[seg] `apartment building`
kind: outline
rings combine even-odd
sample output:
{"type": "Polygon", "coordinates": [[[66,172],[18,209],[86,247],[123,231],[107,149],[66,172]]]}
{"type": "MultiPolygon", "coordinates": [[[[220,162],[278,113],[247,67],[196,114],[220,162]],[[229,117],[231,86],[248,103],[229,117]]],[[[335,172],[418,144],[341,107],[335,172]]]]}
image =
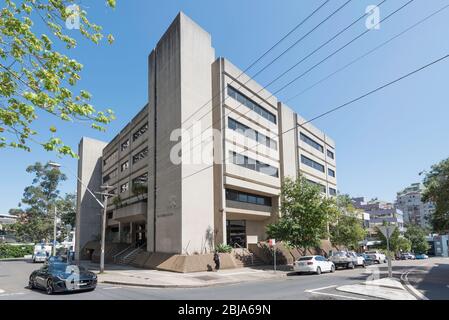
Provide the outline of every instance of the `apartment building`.
{"type": "Polygon", "coordinates": [[[430,218],[435,209],[434,203],[428,202],[422,202],[422,195],[424,188],[421,183],[414,183],[397,193],[397,197],[396,199],[395,206],[403,212],[404,216],[404,222],[417,225],[423,228],[430,228],[430,218]]]}
{"type": "Polygon", "coordinates": [[[79,177],[85,184],[78,184],[77,231],[76,252],[80,251],[87,242],[98,238],[101,228],[99,207],[85,189],[86,184],[91,190],[100,190],[101,185],[108,185],[113,196],[108,199],[106,239],[111,242],[134,244],[149,251],[180,254],[209,252],[217,243],[227,243],[235,247],[244,247],[266,239],[265,226],[279,217],[279,197],[282,181],[287,177],[295,178],[301,173],[312,183],[319,184],[325,196],[335,196],[337,192],[335,142],[304,119],[225,58],[216,58],[210,35],[184,14],[180,13],[150,53],[148,63],[148,102],[111,142],[107,143],[84,137],[79,144],[79,177]]]}

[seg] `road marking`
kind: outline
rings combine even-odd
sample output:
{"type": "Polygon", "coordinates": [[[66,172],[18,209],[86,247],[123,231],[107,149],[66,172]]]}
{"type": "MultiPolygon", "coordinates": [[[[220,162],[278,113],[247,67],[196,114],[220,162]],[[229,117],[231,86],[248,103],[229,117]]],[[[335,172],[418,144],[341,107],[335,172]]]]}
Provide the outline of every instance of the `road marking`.
{"type": "Polygon", "coordinates": [[[338,286],[336,285],[330,285],[332,286],[328,286],[314,289],[308,289],[303,292],[305,292],[313,294],[322,295],[328,296],[337,297],[348,299],[359,300],[365,300],[367,299],[353,297],[342,295],[329,293],[317,292],[318,291],[333,288],[338,286]]]}
{"type": "Polygon", "coordinates": [[[402,274],[400,278],[404,283],[407,288],[416,296],[420,299],[423,300],[429,300],[427,297],[422,294],[422,293],[412,286],[408,280],[408,274],[413,270],[411,270],[402,274]]]}
{"type": "Polygon", "coordinates": [[[117,286],[113,286],[111,287],[105,287],[101,289],[108,290],[119,289],[123,287],[117,286]]]}
{"type": "Polygon", "coordinates": [[[0,297],[4,297],[18,295],[23,295],[26,293],[20,292],[16,293],[14,293],[0,294],[0,297]]]}

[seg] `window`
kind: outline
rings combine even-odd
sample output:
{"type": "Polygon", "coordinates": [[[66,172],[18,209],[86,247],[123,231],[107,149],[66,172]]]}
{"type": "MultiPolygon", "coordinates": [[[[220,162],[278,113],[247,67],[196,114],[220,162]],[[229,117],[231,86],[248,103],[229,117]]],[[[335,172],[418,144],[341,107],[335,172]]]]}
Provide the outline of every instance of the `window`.
{"type": "Polygon", "coordinates": [[[148,147],[145,148],[141,151],[135,155],[133,157],[133,164],[137,163],[138,162],[142,159],[146,157],[148,154],[148,147]]]}
{"type": "Polygon", "coordinates": [[[305,155],[301,155],[301,162],[315,169],[324,173],[325,171],[325,169],[323,165],[309,158],[304,156],[305,155]]]}
{"type": "Polygon", "coordinates": [[[129,139],[126,140],[126,141],[121,144],[121,151],[123,151],[129,147],[130,143],[129,139]]]}
{"type": "Polygon", "coordinates": [[[332,177],[335,177],[335,171],[329,168],[328,169],[328,175],[332,177]]]}
{"type": "Polygon", "coordinates": [[[327,149],[327,156],[332,159],[334,159],[334,153],[331,151],[327,149]]]}
{"type": "Polygon", "coordinates": [[[239,102],[255,112],[269,121],[275,124],[276,124],[276,116],[261,106],[232,87],[228,85],[228,95],[239,102]]]}
{"type": "Polygon", "coordinates": [[[117,150],[115,151],[107,157],[104,159],[103,164],[105,166],[106,166],[112,163],[117,159],[117,154],[118,156],[117,150]]]}
{"type": "Polygon", "coordinates": [[[236,131],[247,137],[260,143],[261,144],[266,146],[275,150],[277,150],[277,142],[270,138],[262,134],[235,120],[231,118],[228,118],[228,128],[232,130],[236,131]]]}
{"type": "Polygon", "coordinates": [[[107,218],[110,219],[114,218],[113,217],[113,212],[108,212],[107,214],[107,218]]]}
{"type": "Polygon", "coordinates": [[[255,204],[267,206],[271,206],[272,204],[271,197],[267,197],[248,193],[234,190],[230,189],[226,189],[226,199],[228,200],[241,202],[255,204]]]}
{"type": "Polygon", "coordinates": [[[120,193],[126,192],[129,188],[129,184],[128,182],[123,184],[120,186],[120,193]]]}
{"type": "Polygon", "coordinates": [[[128,169],[129,167],[129,161],[125,161],[125,162],[121,164],[121,172],[122,172],[128,169]]]}
{"type": "Polygon", "coordinates": [[[300,139],[309,145],[318,150],[321,152],[324,152],[324,150],[323,146],[312,139],[306,135],[301,132],[300,135],[300,139]]]}
{"type": "Polygon", "coordinates": [[[103,183],[105,183],[109,181],[111,179],[117,176],[117,169],[115,169],[113,170],[103,177],[103,183]]]}
{"type": "Polygon", "coordinates": [[[145,123],[142,127],[137,130],[133,135],[133,141],[137,140],[137,139],[145,133],[148,129],[148,123],[145,123]]]}
{"type": "Polygon", "coordinates": [[[322,193],[326,193],[326,186],[325,186],[321,184],[311,180],[307,180],[308,182],[312,184],[317,185],[320,187],[322,193]]]}
{"type": "Polygon", "coordinates": [[[260,172],[274,177],[278,177],[278,169],[274,167],[259,161],[237,153],[233,151],[230,151],[230,158],[232,159],[232,163],[246,168],[252,170],[260,172]]]}
{"type": "Polygon", "coordinates": [[[332,188],[329,188],[329,194],[333,196],[336,196],[336,189],[332,188]]]}
{"type": "Polygon", "coordinates": [[[146,173],[133,179],[132,182],[134,186],[137,185],[141,185],[145,186],[147,185],[148,177],[148,173],[146,173]]]}

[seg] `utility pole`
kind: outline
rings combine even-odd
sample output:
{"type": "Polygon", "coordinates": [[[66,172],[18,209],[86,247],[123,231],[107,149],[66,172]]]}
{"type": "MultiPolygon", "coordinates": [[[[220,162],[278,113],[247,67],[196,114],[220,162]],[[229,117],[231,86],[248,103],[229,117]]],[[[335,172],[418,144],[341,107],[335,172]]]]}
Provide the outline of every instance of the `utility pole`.
{"type": "Polygon", "coordinates": [[[56,242],[57,224],[57,220],[56,222],[57,216],[57,211],[56,204],[55,202],[54,209],[54,220],[53,237],[53,256],[56,256],[56,242]]]}
{"type": "Polygon", "coordinates": [[[104,273],[104,266],[105,246],[105,238],[107,210],[107,201],[109,196],[113,196],[114,195],[108,193],[107,190],[109,188],[114,188],[110,186],[105,185],[107,186],[101,186],[102,189],[106,189],[106,192],[102,192],[97,194],[103,195],[103,202],[102,207],[103,209],[101,231],[101,241],[100,262],[100,273],[104,273]]]}
{"type": "Polygon", "coordinates": [[[390,239],[390,230],[388,227],[386,230],[387,234],[386,238],[387,244],[388,262],[388,277],[391,278],[392,278],[392,272],[391,257],[389,241],[390,239]]]}

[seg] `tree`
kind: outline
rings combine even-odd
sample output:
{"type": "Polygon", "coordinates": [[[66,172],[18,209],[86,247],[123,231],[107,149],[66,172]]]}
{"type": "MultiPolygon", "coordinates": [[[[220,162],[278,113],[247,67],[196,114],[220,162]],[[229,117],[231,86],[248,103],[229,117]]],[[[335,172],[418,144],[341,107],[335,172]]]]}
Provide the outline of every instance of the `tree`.
{"type": "Polygon", "coordinates": [[[305,253],[309,248],[319,246],[322,239],[327,237],[327,226],[334,218],[336,214],[336,208],[334,200],[330,198],[323,197],[319,186],[310,183],[304,177],[300,176],[297,180],[286,179],[282,186],[281,193],[281,216],[278,221],[267,226],[267,234],[271,237],[282,241],[286,241],[293,246],[303,248],[305,253]]]}
{"type": "Polygon", "coordinates": [[[447,233],[449,230],[449,158],[438,163],[432,166],[431,171],[426,174],[423,183],[426,188],[423,194],[422,201],[425,202],[433,202],[435,205],[435,210],[430,219],[434,231],[438,233],[447,233]]]}
{"type": "Polygon", "coordinates": [[[407,230],[404,235],[411,243],[411,250],[416,253],[426,253],[429,249],[430,247],[426,239],[426,231],[418,226],[414,225],[407,225],[407,230]]]}
{"type": "Polygon", "coordinates": [[[19,216],[18,221],[10,227],[21,241],[27,241],[38,242],[51,239],[53,235],[54,216],[53,212],[55,205],[66,221],[73,221],[74,209],[74,195],[67,195],[63,198],[58,197],[60,192],[58,189],[60,182],[65,181],[67,178],[59,169],[51,167],[48,163],[45,166],[38,162],[30,166],[25,171],[34,174],[32,184],[24,189],[23,197],[18,209],[11,209],[10,213],[19,216]]]}
{"type": "MultiPolygon", "coordinates": [[[[390,236],[389,243],[390,251],[394,253],[405,252],[411,251],[410,250],[411,246],[411,242],[406,238],[400,234],[400,232],[398,228],[396,228],[390,236]]],[[[386,238],[383,234],[378,227],[376,227],[377,237],[381,242],[380,248],[387,249],[387,243],[386,238]]]]}
{"type": "Polygon", "coordinates": [[[351,249],[355,249],[359,246],[358,243],[364,239],[366,235],[366,233],[363,227],[360,213],[353,205],[350,195],[340,195],[336,197],[336,202],[338,210],[338,215],[336,219],[336,222],[330,225],[330,239],[333,245],[344,246],[351,249]]]}
{"type": "MultiPolygon", "coordinates": [[[[104,125],[115,119],[112,110],[96,111],[90,103],[91,95],[87,90],[73,91],[81,77],[82,64],[55,49],[65,47],[68,51],[76,47],[77,41],[65,32],[69,27],[79,29],[81,37],[98,44],[104,36],[101,32],[102,28],[88,20],[86,11],[79,9],[75,0],[4,0],[4,6],[0,12],[0,148],[10,147],[31,151],[30,142],[36,142],[48,151],[55,151],[60,154],[76,156],[73,150],[55,135],[57,130],[56,125],[49,125],[49,135],[43,140],[37,141],[36,121],[46,115],[51,115],[55,120],[88,122],[93,129],[104,130],[104,125]],[[37,29],[47,31],[40,34],[36,32],[37,29]]],[[[115,7],[115,0],[107,0],[108,6],[115,7]]],[[[108,40],[111,44],[114,38],[109,34],[108,40]]]]}

